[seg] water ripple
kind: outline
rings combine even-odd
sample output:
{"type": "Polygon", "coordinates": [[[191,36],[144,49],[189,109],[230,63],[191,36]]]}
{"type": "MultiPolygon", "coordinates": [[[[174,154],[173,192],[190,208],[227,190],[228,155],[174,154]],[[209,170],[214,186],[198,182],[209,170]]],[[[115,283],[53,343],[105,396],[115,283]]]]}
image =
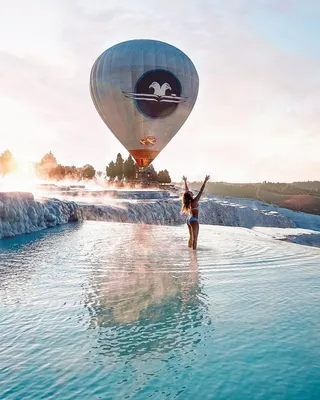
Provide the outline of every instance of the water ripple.
{"type": "Polygon", "coordinates": [[[0,399],[89,399],[240,398],[275,399],[279,398],[301,399],[316,398],[319,393],[319,356],[318,335],[320,324],[318,301],[320,291],[318,268],[320,261],[320,250],[272,240],[247,229],[201,226],[199,251],[195,252],[187,248],[187,233],[184,227],[174,227],[89,222],[1,242],[0,251],[0,359],[0,399]]]}

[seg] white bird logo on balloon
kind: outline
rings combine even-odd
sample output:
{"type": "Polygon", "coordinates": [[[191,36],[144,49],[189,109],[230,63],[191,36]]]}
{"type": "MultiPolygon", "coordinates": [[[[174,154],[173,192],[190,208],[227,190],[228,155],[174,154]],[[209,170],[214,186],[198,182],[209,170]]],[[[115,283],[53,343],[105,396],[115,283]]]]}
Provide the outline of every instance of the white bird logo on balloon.
{"type": "Polygon", "coordinates": [[[171,87],[167,82],[161,85],[155,81],[148,87],[155,90],[153,94],[149,94],[130,92],[123,92],[126,97],[131,99],[149,101],[159,102],[174,103],[181,103],[186,101],[188,97],[180,97],[176,96],[173,92],[171,95],[166,95],[167,90],[173,91],[171,87]]]}

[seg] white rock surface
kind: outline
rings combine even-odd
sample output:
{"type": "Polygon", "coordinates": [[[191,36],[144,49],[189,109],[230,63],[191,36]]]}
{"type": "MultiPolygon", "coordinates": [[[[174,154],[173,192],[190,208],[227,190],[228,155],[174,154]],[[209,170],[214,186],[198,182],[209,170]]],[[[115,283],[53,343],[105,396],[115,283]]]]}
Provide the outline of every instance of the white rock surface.
{"type": "Polygon", "coordinates": [[[0,192],[0,238],[11,237],[18,235],[37,231],[74,221],[82,220],[82,212],[80,207],[74,202],[66,202],[58,200],[50,200],[36,201],[31,193],[18,192],[6,193],[0,192]]]}
{"type": "MultiPolygon", "coordinates": [[[[102,205],[98,206],[94,205],[82,205],[83,215],[84,219],[91,220],[101,220],[118,222],[126,222],[167,225],[178,225],[186,222],[186,216],[180,214],[181,204],[180,200],[159,200],[152,202],[143,202],[139,203],[129,202],[124,202],[119,205],[102,205]]],[[[279,213],[265,209],[252,208],[242,204],[236,204],[228,202],[220,203],[211,198],[200,202],[199,222],[202,224],[232,226],[237,226],[250,228],[256,226],[283,227],[281,228],[295,227],[295,224],[287,217],[279,213]]]]}
{"type": "MultiPolygon", "coordinates": [[[[177,225],[185,223],[186,217],[180,214],[181,202],[177,199],[161,199],[150,201],[138,201],[130,200],[115,202],[111,205],[78,204],[74,202],[49,198],[45,199],[35,199],[31,193],[17,192],[0,192],[0,239],[37,231],[74,221],[90,220],[120,222],[168,225],[177,225]]],[[[307,233],[293,229],[286,239],[296,243],[318,245],[320,241],[320,216],[296,212],[271,205],[255,200],[218,197],[204,199],[200,204],[199,222],[202,224],[232,226],[248,228],[260,227],[287,228],[297,228],[310,229],[307,233]]]]}

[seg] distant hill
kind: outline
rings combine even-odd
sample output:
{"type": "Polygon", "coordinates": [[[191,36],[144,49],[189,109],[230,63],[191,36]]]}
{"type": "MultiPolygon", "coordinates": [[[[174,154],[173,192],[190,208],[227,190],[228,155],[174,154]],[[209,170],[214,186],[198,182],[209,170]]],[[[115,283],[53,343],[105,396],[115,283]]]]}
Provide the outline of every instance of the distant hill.
{"type": "MultiPolygon", "coordinates": [[[[208,182],[206,188],[206,193],[215,195],[245,198],[251,198],[263,201],[267,203],[273,204],[296,211],[300,211],[308,213],[320,215],[320,181],[314,181],[312,182],[276,183],[271,182],[238,184],[223,182],[208,182]]],[[[201,182],[193,182],[188,185],[193,189],[199,189],[201,185],[201,182]]]]}
{"type": "Polygon", "coordinates": [[[293,185],[300,188],[305,189],[311,190],[315,190],[320,192],[320,181],[309,181],[305,182],[293,182],[292,185],[293,185]]]}

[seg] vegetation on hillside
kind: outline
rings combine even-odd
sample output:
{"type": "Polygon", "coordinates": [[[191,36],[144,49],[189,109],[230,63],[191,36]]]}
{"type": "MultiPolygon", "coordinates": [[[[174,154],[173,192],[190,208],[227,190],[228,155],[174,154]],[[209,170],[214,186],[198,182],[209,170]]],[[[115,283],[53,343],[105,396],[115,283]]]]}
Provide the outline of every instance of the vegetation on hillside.
{"type": "MultiPolygon", "coordinates": [[[[125,161],[119,152],[115,161],[111,160],[105,169],[105,176],[103,171],[97,171],[92,165],[88,164],[81,167],[71,166],[66,166],[58,163],[54,154],[50,151],[41,158],[40,162],[34,163],[34,171],[37,177],[41,179],[58,180],[56,181],[66,180],[91,180],[97,177],[101,178],[105,177],[106,181],[111,183],[134,182],[148,181],[158,183],[171,183],[171,177],[167,169],[157,172],[152,165],[145,169],[141,172],[130,154],[125,161]]],[[[17,164],[12,153],[8,149],[0,155],[0,175],[8,175],[16,170],[17,164]]]]}
{"type": "MultiPolygon", "coordinates": [[[[222,182],[208,182],[206,188],[206,193],[214,195],[247,198],[255,199],[297,211],[301,211],[320,215],[320,181],[307,182],[283,183],[278,182],[276,183],[265,181],[261,183],[237,184],[222,182]]],[[[200,182],[190,182],[190,187],[194,189],[199,189],[202,183],[200,182]]]]}

